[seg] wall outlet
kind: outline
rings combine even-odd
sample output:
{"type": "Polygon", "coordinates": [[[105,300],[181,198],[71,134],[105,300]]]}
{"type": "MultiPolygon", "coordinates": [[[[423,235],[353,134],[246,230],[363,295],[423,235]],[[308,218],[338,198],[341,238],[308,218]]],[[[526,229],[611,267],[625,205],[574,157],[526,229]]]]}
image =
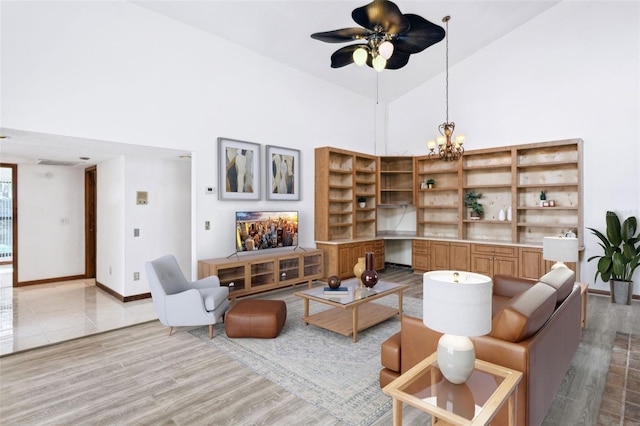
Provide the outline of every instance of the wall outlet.
{"type": "Polygon", "coordinates": [[[134,228],[134,237],[139,237],[140,235],[140,229],[138,228],[134,228]]]}
{"type": "Polygon", "coordinates": [[[138,272],[134,272],[133,277],[134,281],[138,281],[140,278],[140,273],[138,272]]]}
{"type": "Polygon", "coordinates": [[[210,221],[205,221],[205,230],[210,230],[210,221]]]}
{"type": "Polygon", "coordinates": [[[208,194],[214,194],[215,192],[215,187],[211,186],[207,186],[206,188],[205,186],[205,193],[208,194]]]}

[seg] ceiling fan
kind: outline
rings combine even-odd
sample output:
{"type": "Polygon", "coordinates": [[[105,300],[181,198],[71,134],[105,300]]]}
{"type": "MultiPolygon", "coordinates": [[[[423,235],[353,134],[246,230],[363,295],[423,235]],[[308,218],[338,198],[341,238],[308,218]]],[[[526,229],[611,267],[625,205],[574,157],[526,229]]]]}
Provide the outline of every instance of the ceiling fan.
{"type": "Polygon", "coordinates": [[[347,28],[311,34],[311,38],[330,43],[339,43],[353,41],[362,42],[340,48],[331,55],[331,68],[339,68],[354,63],[361,66],[365,64],[380,72],[384,69],[398,69],[403,67],[408,63],[410,55],[421,52],[428,47],[442,40],[445,36],[445,29],[415,14],[402,14],[395,3],[385,0],[375,0],[365,6],[354,9],[352,13],[353,20],[363,28],[347,28]]]}

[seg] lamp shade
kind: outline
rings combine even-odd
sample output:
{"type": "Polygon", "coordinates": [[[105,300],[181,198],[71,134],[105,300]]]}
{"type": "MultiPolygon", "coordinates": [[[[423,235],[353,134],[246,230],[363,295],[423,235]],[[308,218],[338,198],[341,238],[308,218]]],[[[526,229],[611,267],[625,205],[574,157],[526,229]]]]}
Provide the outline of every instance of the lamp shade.
{"type": "Polygon", "coordinates": [[[543,237],[543,259],[546,260],[560,262],[577,262],[579,259],[579,246],[577,238],[547,237],[543,237]]]}
{"type": "Polygon", "coordinates": [[[442,333],[460,336],[478,336],[487,334],[491,331],[492,281],[490,277],[474,273],[449,271],[434,271],[423,274],[423,321],[426,326],[442,333]]]}

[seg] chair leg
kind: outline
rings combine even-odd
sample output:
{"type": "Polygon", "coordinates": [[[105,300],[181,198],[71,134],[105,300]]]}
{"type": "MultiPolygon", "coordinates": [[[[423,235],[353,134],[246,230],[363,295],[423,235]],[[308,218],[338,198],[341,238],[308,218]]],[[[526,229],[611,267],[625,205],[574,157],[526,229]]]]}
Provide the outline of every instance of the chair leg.
{"type": "Polygon", "coordinates": [[[170,326],[169,329],[169,336],[171,336],[173,330],[173,326],[170,326]]]}
{"type": "Polygon", "coordinates": [[[210,324],[209,327],[209,338],[212,339],[213,337],[213,332],[214,332],[213,328],[213,324],[210,324]]]}

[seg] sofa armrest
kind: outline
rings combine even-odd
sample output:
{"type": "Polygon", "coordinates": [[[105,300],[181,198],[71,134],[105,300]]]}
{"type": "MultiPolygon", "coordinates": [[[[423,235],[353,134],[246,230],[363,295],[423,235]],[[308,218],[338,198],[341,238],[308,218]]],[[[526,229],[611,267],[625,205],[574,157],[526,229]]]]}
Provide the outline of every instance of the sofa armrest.
{"type": "Polygon", "coordinates": [[[401,349],[400,343],[401,341],[401,332],[398,332],[383,342],[381,346],[381,362],[382,366],[389,370],[400,373],[401,349]]]}
{"type": "Polygon", "coordinates": [[[524,292],[537,283],[537,281],[529,279],[503,275],[493,275],[493,294],[505,297],[512,298],[524,292]]]}

